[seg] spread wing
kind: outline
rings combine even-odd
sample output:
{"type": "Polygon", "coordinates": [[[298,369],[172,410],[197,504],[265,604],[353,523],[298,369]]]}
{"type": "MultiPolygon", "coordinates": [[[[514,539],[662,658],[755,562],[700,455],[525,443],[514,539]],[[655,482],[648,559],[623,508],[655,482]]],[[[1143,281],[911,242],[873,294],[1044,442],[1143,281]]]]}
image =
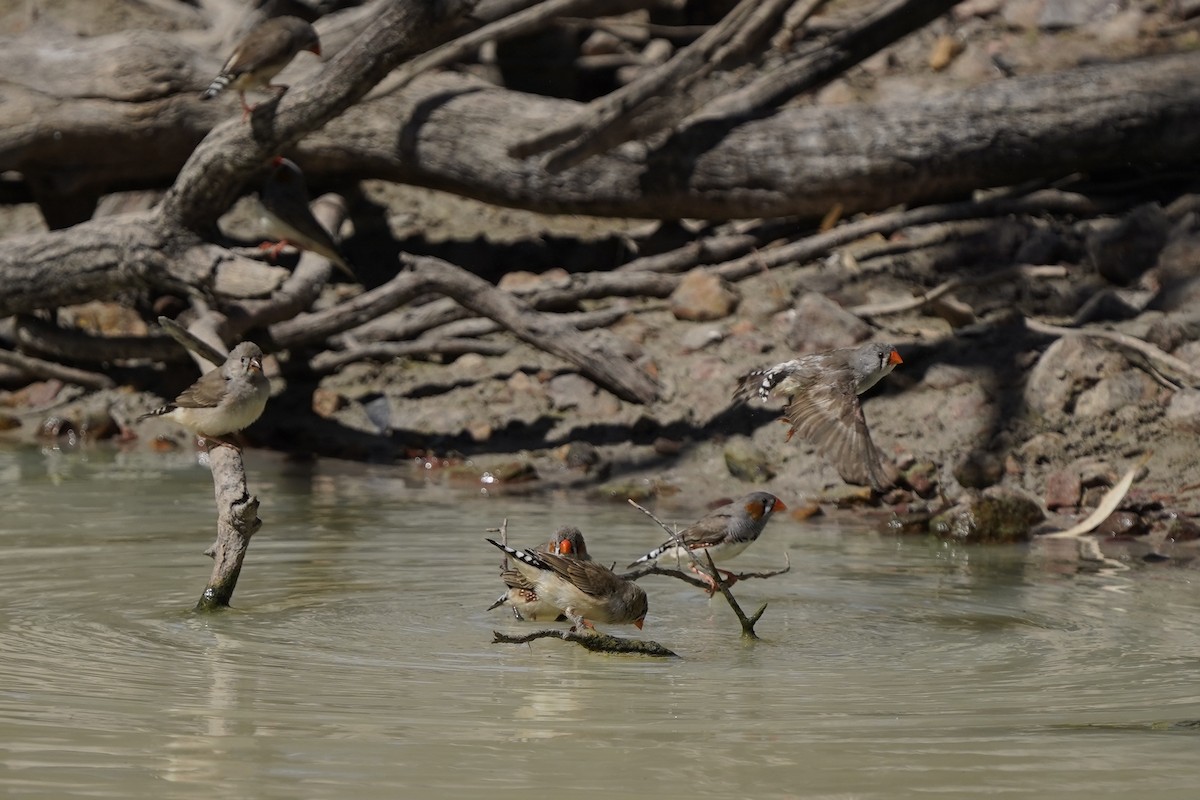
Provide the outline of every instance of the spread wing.
{"type": "Polygon", "coordinates": [[[791,433],[799,436],[816,447],[834,466],[843,480],[853,484],[868,485],[878,491],[884,491],[893,484],[883,467],[879,453],[871,439],[851,375],[847,375],[846,380],[834,382],[814,381],[802,391],[795,394],[785,410],[785,415],[792,427],[791,433]]]}
{"type": "Polygon", "coordinates": [[[176,407],[193,408],[213,408],[217,406],[224,392],[226,382],[219,369],[214,369],[204,375],[176,398],[174,403],[176,407]]]}
{"type": "Polygon", "coordinates": [[[521,573],[514,569],[509,569],[501,572],[500,577],[502,581],[508,588],[529,591],[536,591],[534,585],[521,573]]]}

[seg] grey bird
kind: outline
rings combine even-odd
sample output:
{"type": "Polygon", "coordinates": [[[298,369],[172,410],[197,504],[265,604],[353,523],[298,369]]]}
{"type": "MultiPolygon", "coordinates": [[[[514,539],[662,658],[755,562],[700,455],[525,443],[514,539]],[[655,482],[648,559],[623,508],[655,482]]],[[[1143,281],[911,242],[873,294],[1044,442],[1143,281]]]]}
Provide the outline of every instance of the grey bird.
{"type": "Polygon", "coordinates": [[[272,80],[301,52],[308,51],[320,57],[321,51],[318,34],[311,24],[295,16],[281,16],[268,19],[250,31],[236,46],[220,72],[200,95],[201,100],[213,99],[227,88],[233,88],[239,94],[244,116],[248,116],[258,106],[249,106],[245,99],[245,92],[252,89],[271,90],[278,96],[287,90],[288,86],[273,84],[272,80]]]}
{"type": "Polygon", "coordinates": [[[539,552],[533,549],[517,550],[490,539],[486,540],[513,558],[513,565],[533,586],[539,597],[562,611],[573,623],[576,630],[593,627],[591,621],[609,624],[632,624],[641,629],[648,611],[648,602],[645,592],[635,582],[623,578],[596,562],[573,556],[539,552]]]}
{"type": "MultiPolygon", "coordinates": [[[[766,492],[754,492],[716,509],[679,533],[677,538],[669,539],[628,566],[632,568],[644,563],[666,568],[686,565],[710,584],[710,595],[716,587],[705,573],[696,570],[688,551],[706,564],[705,553],[711,556],[714,564],[734,558],[742,552],[759,537],[774,512],[786,510],[787,506],[774,495],[766,492]]],[[[728,584],[733,582],[733,576],[721,569],[728,584]]]]}
{"type": "Polygon", "coordinates": [[[275,257],[285,245],[313,252],[327,259],[352,279],[358,281],[355,273],[331,236],[312,214],[306,182],[303,173],[295,163],[285,158],[278,156],[272,159],[272,169],[259,194],[262,222],[269,236],[277,241],[268,248],[275,257]]]}
{"type": "Polygon", "coordinates": [[[859,346],[813,354],[752,371],[739,379],[734,398],[741,402],[755,395],[765,402],[773,395],[786,397],[785,417],[790,424],[788,439],[797,434],[817,448],[832,464],[845,482],[870,486],[876,491],[886,491],[894,482],[871,438],[858,397],[903,362],[893,345],[881,343],[867,343],[859,346]]]}
{"type": "Polygon", "coordinates": [[[263,351],[255,344],[247,341],[239,344],[231,351],[223,365],[206,373],[183,392],[172,402],[140,416],[139,420],[154,416],[162,416],[170,419],[200,437],[216,440],[231,447],[237,445],[220,437],[246,428],[261,416],[270,393],[269,381],[262,372],[263,351]]]}
{"type": "MultiPolygon", "coordinates": [[[[510,568],[503,571],[500,577],[508,589],[487,610],[506,605],[510,606],[516,619],[532,621],[553,621],[566,619],[561,610],[539,597],[535,586],[518,569],[510,568]]],[[[583,535],[578,528],[567,526],[559,529],[552,538],[537,548],[539,552],[573,556],[583,560],[591,560],[583,535]]]]}

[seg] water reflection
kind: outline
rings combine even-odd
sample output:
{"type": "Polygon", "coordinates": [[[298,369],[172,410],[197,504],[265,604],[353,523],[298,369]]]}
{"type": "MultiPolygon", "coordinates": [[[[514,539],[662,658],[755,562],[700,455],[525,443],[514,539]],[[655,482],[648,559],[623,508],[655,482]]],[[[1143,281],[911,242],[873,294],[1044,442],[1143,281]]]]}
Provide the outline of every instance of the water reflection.
{"type": "MultiPolygon", "coordinates": [[[[490,645],[491,630],[528,631],[501,610],[484,612],[499,591],[495,554],[482,533],[507,516],[513,542],[536,544],[562,523],[580,524],[597,559],[625,563],[660,540],[659,529],[628,507],[583,505],[573,498],[520,499],[453,494],[398,470],[328,462],[294,464],[251,452],[249,481],[262,500],[263,531],[254,539],[231,612],[207,617],[189,613],[208,575],[213,519],[211,481],[191,456],[0,452],[7,502],[0,526],[5,580],[0,586],[0,792],[9,795],[202,798],[216,793],[263,797],[524,797],[549,791],[556,797],[893,797],[1017,792],[1045,797],[1127,796],[1190,797],[1195,785],[1193,721],[1200,718],[1200,642],[1192,571],[1159,565],[1082,571],[1069,551],[1004,547],[983,549],[777,520],[744,558],[746,569],[769,569],[791,556],[791,574],[737,586],[745,606],[769,603],[757,643],[744,643],[724,603],[664,577],[644,578],[652,607],[642,634],[682,654],[673,661],[601,656],[551,640],[526,646],[490,645]]],[[[664,510],[667,520],[691,521],[702,509],[664,510]]]]}

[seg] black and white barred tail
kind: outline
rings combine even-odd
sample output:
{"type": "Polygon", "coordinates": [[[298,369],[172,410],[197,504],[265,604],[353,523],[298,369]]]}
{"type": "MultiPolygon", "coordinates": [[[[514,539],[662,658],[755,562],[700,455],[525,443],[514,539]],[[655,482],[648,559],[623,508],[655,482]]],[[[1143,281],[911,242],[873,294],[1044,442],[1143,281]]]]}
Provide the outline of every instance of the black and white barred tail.
{"type": "Polygon", "coordinates": [[[235,78],[233,74],[223,72],[217,76],[205,90],[200,95],[200,99],[205,100],[212,99],[224,91],[235,78]]]}
{"type": "Polygon", "coordinates": [[[536,551],[526,550],[518,550],[488,538],[485,540],[505,552],[509,556],[530,566],[540,569],[545,569],[546,565],[540,558],[536,551]]]}
{"type": "Polygon", "coordinates": [[[152,410],[137,417],[137,422],[151,417],[165,415],[176,409],[177,406],[173,404],[167,404],[152,410]]]}
{"type": "Polygon", "coordinates": [[[745,401],[752,395],[756,395],[762,402],[768,400],[773,389],[787,377],[789,373],[784,363],[767,368],[753,370],[740,379],[736,395],[737,399],[745,401]]]}

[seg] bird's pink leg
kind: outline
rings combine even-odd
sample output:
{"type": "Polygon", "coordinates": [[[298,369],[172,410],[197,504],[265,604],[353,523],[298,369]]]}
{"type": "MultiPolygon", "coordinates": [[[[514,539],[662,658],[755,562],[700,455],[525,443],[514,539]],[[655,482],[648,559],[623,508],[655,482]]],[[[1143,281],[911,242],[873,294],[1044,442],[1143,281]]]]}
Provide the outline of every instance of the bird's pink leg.
{"type": "Polygon", "coordinates": [[[266,251],[267,259],[273,262],[277,261],[283,249],[291,244],[285,239],[275,242],[264,241],[259,245],[259,249],[266,251]]]}

